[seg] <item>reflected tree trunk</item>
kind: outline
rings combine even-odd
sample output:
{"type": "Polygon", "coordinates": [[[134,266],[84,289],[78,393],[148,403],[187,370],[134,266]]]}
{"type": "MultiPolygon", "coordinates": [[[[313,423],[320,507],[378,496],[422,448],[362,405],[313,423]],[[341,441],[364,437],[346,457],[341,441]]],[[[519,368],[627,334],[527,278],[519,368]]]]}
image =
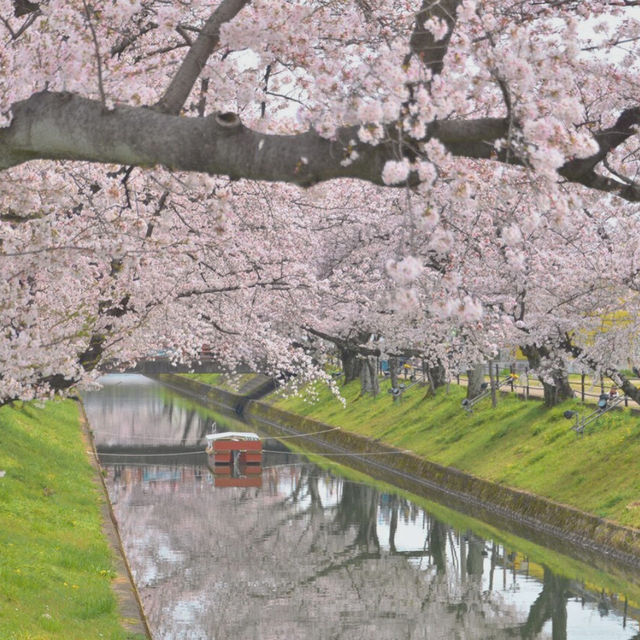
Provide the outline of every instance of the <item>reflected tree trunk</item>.
{"type": "Polygon", "coordinates": [[[556,576],[545,567],[542,591],[531,607],[527,620],[521,630],[521,637],[525,640],[534,640],[540,633],[548,620],[552,620],[552,640],[567,640],[567,613],[566,608],[569,582],[567,578],[556,576]]]}
{"type": "Polygon", "coordinates": [[[195,418],[197,414],[195,409],[189,410],[187,420],[186,419],[181,441],[181,445],[184,446],[188,438],[191,427],[195,418]]]}
{"type": "Polygon", "coordinates": [[[318,488],[318,475],[309,475],[307,481],[308,490],[311,501],[311,507],[312,511],[323,511],[323,505],[318,488]]]}
{"type": "Polygon", "coordinates": [[[481,576],[483,573],[484,555],[483,557],[484,545],[484,540],[477,538],[469,532],[467,533],[468,541],[468,551],[466,565],[467,574],[474,576],[481,576]]]}
{"type": "Polygon", "coordinates": [[[341,498],[337,506],[336,516],[334,522],[339,531],[346,531],[351,525],[355,525],[357,529],[355,544],[366,548],[372,546],[379,551],[379,542],[377,532],[377,512],[379,500],[379,493],[374,488],[356,484],[346,483],[343,487],[341,498]]]}
{"type": "Polygon", "coordinates": [[[436,567],[437,573],[446,573],[446,554],[447,532],[447,527],[439,521],[432,519],[429,531],[429,547],[434,563],[436,567]]]}
{"type": "Polygon", "coordinates": [[[391,513],[389,535],[389,547],[391,553],[395,553],[397,549],[395,543],[395,535],[397,530],[398,520],[398,499],[396,495],[391,498],[391,513]]]}

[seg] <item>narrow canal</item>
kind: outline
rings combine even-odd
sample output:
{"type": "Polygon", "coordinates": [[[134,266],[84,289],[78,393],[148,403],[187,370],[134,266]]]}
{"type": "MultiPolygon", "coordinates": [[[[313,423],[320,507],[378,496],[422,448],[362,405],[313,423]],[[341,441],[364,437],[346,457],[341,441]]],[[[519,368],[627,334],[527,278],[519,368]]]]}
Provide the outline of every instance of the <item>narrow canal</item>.
{"type": "Polygon", "coordinates": [[[578,562],[529,541],[521,540],[444,507],[395,493],[392,488],[347,473],[351,479],[316,457],[314,462],[285,448],[288,440],[264,440],[263,472],[253,486],[223,487],[207,466],[203,438],[217,424],[218,430],[247,428],[177,395],[141,376],[106,376],[103,389],[85,394],[84,401],[101,459],[124,544],[155,640],[329,640],[542,639],[640,640],[640,582],[578,562]]]}

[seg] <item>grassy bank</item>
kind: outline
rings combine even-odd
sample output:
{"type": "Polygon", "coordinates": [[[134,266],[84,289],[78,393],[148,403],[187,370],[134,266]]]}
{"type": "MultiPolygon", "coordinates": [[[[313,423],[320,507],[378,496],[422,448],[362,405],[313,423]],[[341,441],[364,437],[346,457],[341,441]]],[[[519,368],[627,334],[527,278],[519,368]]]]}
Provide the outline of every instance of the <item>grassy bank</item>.
{"type": "Polygon", "coordinates": [[[568,409],[581,409],[579,402],[573,400],[548,410],[538,401],[523,401],[512,395],[501,396],[497,409],[492,409],[488,399],[479,404],[472,415],[465,414],[460,405],[467,391],[452,384],[448,393],[442,388],[434,398],[427,398],[423,387],[415,386],[405,392],[401,401],[394,403],[388,391],[389,383],[385,380],[378,398],[360,397],[358,382],[341,388],[347,403],[345,408],[325,389],[317,388],[318,400],[312,404],[303,397],[271,398],[277,406],[414,452],[432,461],[459,469],[496,482],[528,491],[626,525],[640,528],[640,477],[635,471],[640,454],[640,418],[627,410],[618,410],[605,415],[588,427],[584,436],[577,436],[562,413],[568,409]]]}
{"type": "Polygon", "coordinates": [[[0,479],[0,636],[4,640],[79,640],[96,639],[123,640],[144,637],[129,634],[122,628],[111,584],[113,575],[111,551],[103,534],[100,507],[101,495],[86,454],[80,431],[78,409],[72,401],[46,403],[44,410],[28,404],[14,409],[7,407],[0,409],[0,471],[6,472],[0,479]]]}
{"type": "Polygon", "coordinates": [[[179,376],[191,379],[235,393],[237,393],[244,385],[255,377],[255,374],[238,374],[234,375],[230,374],[214,373],[184,373],[179,376]]]}

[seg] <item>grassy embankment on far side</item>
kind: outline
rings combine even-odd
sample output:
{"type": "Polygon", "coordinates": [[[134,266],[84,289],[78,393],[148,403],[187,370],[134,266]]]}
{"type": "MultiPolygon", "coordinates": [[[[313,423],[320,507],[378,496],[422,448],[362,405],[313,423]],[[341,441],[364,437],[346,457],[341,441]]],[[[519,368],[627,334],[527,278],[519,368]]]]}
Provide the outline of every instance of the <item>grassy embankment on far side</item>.
{"type": "Polygon", "coordinates": [[[193,379],[203,383],[236,393],[238,393],[239,389],[248,381],[255,377],[255,374],[233,374],[211,373],[186,373],[178,375],[183,377],[193,379]]]}
{"type": "Polygon", "coordinates": [[[460,407],[467,390],[454,385],[439,390],[435,397],[426,397],[426,388],[417,385],[407,390],[400,401],[394,402],[388,391],[390,383],[384,380],[379,397],[359,397],[359,382],[340,387],[347,404],[345,408],[324,386],[316,388],[317,400],[313,403],[303,396],[279,397],[272,395],[271,400],[276,406],[416,453],[431,461],[458,469],[508,486],[525,490],[632,527],[640,528],[640,475],[636,472],[640,453],[640,417],[629,410],[615,410],[602,416],[586,428],[584,436],[577,435],[563,414],[568,409],[578,410],[587,415],[594,411],[593,405],[584,407],[575,399],[548,410],[539,400],[524,401],[510,394],[500,395],[497,408],[493,410],[489,398],[480,402],[470,416],[460,407]]]}
{"type": "Polygon", "coordinates": [[[112,552],[102,531],[101,508],[102,497],[82,439],[77,405],[71,401],[47,403],[43,409],[28,403],[17,408],[3,407],[0,411],[0,471],[5,473],[0,479],[0,638],[8,640],[90,640],[102,638],[110,640],[141,639],[145,636],[130,634],[122,627],[111,583],[113,577],[112,552]]]}

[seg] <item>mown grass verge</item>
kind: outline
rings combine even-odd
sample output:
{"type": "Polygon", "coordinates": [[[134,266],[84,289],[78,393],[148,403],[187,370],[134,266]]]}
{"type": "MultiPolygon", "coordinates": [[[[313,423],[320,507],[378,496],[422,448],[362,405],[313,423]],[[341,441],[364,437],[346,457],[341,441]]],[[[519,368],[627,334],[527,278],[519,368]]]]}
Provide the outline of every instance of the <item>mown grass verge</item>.
{"type": "Polygon", "coordinates": [[[401,401],[395,403],[388,392],[389,382],[385,380],[378,398],[360,397],[358,382],[340,388],[347,403],[344,407],[326,388],[315,388],[316,402],[309,402],[305,396],[270,397],[276,406],[413,452],[431,461],[458,469],[507,486],[526,490],[628,526],[640,528],[640,475],[636,473],[637,461],[640,457],[640,418],[627,410],[617,410],[604,415],[587,428],[583,436],[578,437],[562,414],[568,409],[581,410],[580,402],[573,399],[549,410],[538,401],[525,401],[507,394],[500,397],[498,407],[493,410],[488,399],[479,404],[470,416],[460,406],[466,390],[455,385],[439,390],[435,397],[427,397],[424,387],[414,386],[405,392],[401,401]]]}
{"type": "Polygon", "coordinates": [[[144,639],[144,636],[129,633],[122,627],[111,583],[113,576],[112,553],[103,534],[100,507],[102,498],[82,441],[77,404],[71,401],[47,403],[43,409],[29,403],[17,408],[0,408],[0,471],[6,472],[0,479],[0,637],[4,640],[87,640],[103,638],[111,640],[144,639]]]}

